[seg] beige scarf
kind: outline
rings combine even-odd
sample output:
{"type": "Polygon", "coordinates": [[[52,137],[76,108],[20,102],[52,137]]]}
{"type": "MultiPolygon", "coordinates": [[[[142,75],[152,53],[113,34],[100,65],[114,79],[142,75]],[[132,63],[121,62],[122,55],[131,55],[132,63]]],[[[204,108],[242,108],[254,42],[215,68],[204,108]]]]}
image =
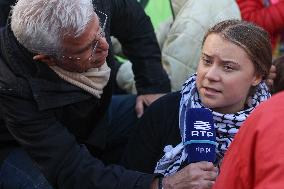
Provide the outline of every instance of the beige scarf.
{"type": "Polygon", "coordinates": [[[106,85],[109,79],[110,75],[110,69],[107,65],[107,63],[105,63],[99,68],[92,68],[83,73],[70,72],[62,69],[60,67],[56,66],[50,66],[50,67],[59,77],[68,82],[90,93],[98,98],[101,98],[101,94],[103,93],[103,89],[106,85]]]}

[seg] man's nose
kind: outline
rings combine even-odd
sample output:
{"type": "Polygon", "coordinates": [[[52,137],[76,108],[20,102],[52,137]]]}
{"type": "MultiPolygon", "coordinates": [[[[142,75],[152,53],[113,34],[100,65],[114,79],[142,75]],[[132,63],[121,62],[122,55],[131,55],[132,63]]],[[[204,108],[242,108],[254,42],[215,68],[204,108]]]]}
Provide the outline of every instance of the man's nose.
{"type": "Polygon", "coordinates": [[[108,50],[109,49],[109,45],[105,37],[101,37],[100,41],[99,42],[99,49],[100,49],[104,51],[108,50]]]}

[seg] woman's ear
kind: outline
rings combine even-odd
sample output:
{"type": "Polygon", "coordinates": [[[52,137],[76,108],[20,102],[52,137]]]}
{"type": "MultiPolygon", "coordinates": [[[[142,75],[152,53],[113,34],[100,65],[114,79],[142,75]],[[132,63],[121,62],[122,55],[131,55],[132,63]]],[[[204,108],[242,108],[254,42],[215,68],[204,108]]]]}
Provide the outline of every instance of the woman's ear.
{"type": "Polygon", "coordinates": [[[54,58],[51,57],[51,56],[40,54],[36,55],[33,57],[33,60],[40,61],[45,63],[49,66],[55,66],[56,64],[54,58]]]}
{"type": "Polygon", "coordinates": [[[257,86],[262,80],[262,75],[260,74],[256,74],[252,83],[252,86],[257,86]]]}

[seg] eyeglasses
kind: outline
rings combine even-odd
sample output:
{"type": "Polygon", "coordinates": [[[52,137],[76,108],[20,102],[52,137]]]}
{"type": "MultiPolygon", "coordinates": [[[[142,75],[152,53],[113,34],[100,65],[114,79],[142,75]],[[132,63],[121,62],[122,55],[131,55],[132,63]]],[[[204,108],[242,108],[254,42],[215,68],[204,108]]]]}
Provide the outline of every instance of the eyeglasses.
{"type": "MultiPolygon", "coordinates": [[[[93,48],[91,54],[88,58],[87,60],[89,61],[94,60],[97,47],[99,42],[101,38],[105,37],[105,29],[108,17],[107,14],[104,13],[100,11],[94,11],[98,14],[99,13],[103,16],[104,20],[105,21],[101,22],[101,19],[100,22],[100,30],[99,34],[97,34],[99,38],[100,39],[96,39],[93,43],[92,48],[93,48]],[[104,24],[101,25],[101,24],[102,22],[104,24]]],[[[62,56],[63,59],[73,60],[74,62],[74,60],[78,61],[82,59],[83,58],[78,57],[66,56],[62,56]]],[[[101,18],[100,16],[99,18],[101,18]]]]}

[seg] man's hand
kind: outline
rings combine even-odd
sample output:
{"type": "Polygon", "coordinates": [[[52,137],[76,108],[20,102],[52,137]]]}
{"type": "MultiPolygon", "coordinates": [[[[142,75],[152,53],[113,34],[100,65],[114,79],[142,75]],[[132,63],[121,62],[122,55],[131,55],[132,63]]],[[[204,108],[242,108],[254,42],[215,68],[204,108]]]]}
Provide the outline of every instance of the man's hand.
{"type": "Polygon", "coordinates": [[[211,188],[215,182],[216,178],[218,174],[218,170],[212,163],[202,161],[204,162],[192,163],[188,165],[178,172],[171,176],[165,177],[163,180],[163,188],[166,189],[172,189],[170,188],[179,189],[211,189],[211,188]]]}
{"type": "Polygon", "coordinates": [[[162,96],[166,94],[144,94],[146,95],[141,95],[137,96],[136,102],[136,106],[135,108],[137,115],[138,119],[139,118],[143,115],[144,111],[144,106],[148,106],[156,100],[162,96]]]}
{"type": "Polygon", "coordinates": [[[270,70],[267,80],[266,78],[266,83],[270,89],[272,88],[274,81],[274,80],[276,77],[276,69],[275,65],[272,65],[270,69],[270,70]]]}

